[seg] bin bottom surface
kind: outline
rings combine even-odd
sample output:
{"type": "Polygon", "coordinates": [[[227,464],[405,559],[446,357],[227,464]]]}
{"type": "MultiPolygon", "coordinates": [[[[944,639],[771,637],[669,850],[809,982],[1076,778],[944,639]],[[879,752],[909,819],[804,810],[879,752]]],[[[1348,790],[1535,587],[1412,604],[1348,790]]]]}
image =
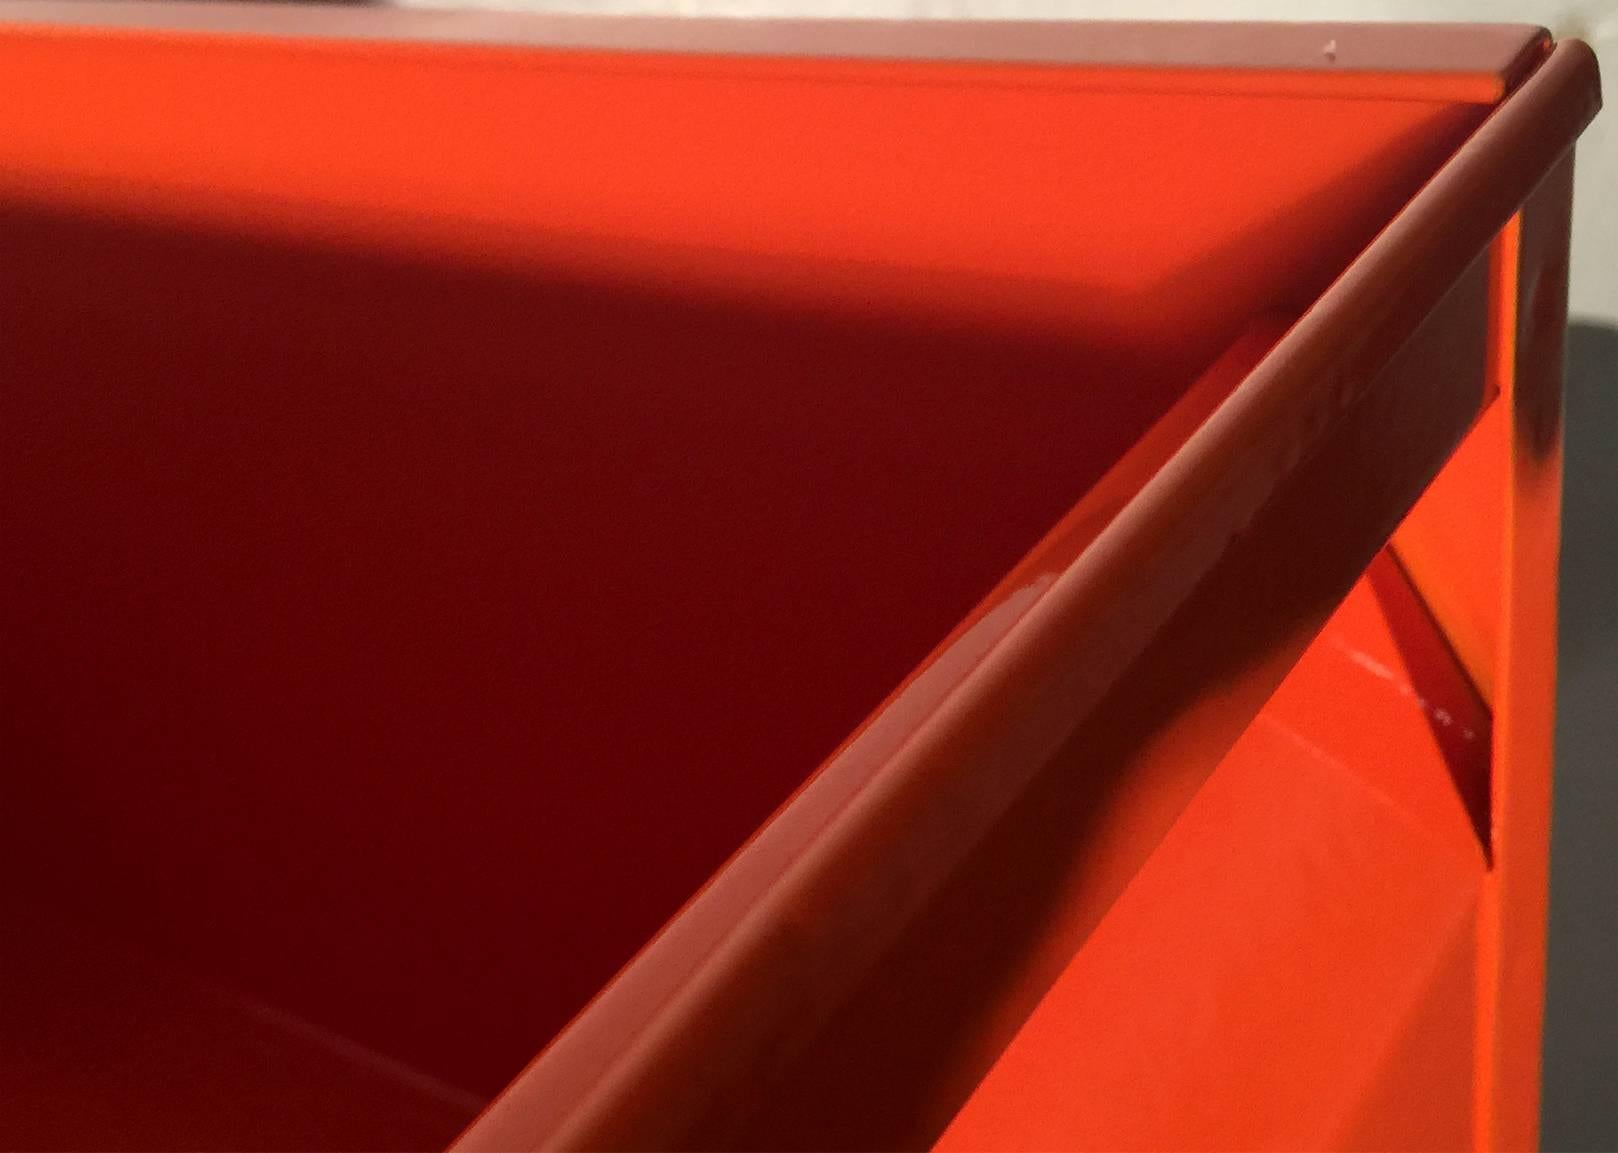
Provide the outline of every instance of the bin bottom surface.
{"type": "Polygon", "coordinates": [[[296,1016],[143,956],[99,929],[38,909],[22,915],[0,938],[0,968],[6,992],[0,1000],[0,1080],[7,1086],[0,1108],[0,1147],[24,1149],[404,1150],[444,1148],[473,1117],[484,1101],[296,1016]]]}

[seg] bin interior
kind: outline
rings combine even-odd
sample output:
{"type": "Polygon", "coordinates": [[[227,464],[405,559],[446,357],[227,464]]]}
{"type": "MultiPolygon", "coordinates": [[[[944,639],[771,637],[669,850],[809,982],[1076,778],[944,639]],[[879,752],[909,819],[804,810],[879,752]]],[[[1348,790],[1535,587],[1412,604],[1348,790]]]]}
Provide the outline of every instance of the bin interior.
{"type": "Polygon", "coordinates": [[[873,84],[863,73],[539,68],[522,54],[453,67],[420,50],[377,80],[378,58],[316,53],[280,69],[250,42],[218,50],[254,75],[169,120],[158,114],[209,75],[180,39],[156,46],[145,88],[138,54],[88,41],[45,48],[0,36],[0,99],[43,76],[63,93],[55,145],[0,110],[0,523],[0,738],[4,749],[5,1050],[0,1145],[402,1147],[447,1142],[866,716],[1257,314],[1298,315],[1476,124],[1484,108],[1450,101],[969,83],[873,84]],[[297,98],[316,68],[336,98],[363,80],[395,104],[360,103],[347,125],[297,98]],[[83,156],[92,65],[130,82],[113,110],[96,109],[102,151],[83,156]],[[109,191],[98,163],[151,177],[161,196],[109,191]],[[245,142],[216,124],[256,114],[264,130],[245,142]],[[397,121],[419,129],[404,136],[345,138],[397,121]]]}

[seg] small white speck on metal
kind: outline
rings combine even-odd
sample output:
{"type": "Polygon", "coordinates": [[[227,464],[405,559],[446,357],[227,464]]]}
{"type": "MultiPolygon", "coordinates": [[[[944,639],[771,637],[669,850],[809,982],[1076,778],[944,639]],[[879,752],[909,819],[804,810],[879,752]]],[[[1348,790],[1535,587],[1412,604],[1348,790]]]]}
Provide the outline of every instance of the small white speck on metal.
{"type": "Polygon", "coordinates": [[[1337,55],[1337,40],[1331,39],[1325,45],[1323,49],[1323,55],[1328,62],[1335,62],[1337,55]]]}

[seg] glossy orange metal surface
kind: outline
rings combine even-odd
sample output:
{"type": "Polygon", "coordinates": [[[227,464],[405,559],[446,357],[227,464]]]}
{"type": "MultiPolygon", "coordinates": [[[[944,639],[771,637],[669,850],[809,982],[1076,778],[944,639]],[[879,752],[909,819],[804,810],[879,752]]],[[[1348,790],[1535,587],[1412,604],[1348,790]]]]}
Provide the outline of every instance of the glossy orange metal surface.
{"type": "Polygon", "coordinates": [[[1480,1052],[1479,1143],[1490,1149],[1525,1149],[1537,1145],[1539,1114],[1539,1041],[1543,1007],[1556,675],[1557,592],[1562,470],[1562,355],[1567,302],[1572,155],[1564,156],[1526,203],[1518,220],[1515,305],[1508,329],[1512,373],[1503,398],[1510,414],[1505,493],[1491,496],[1503,502],[1505,526],[1500,637],[1496,667],[1497,703],[1492,832],[1496,867],[1485,890],[1480,955],[1480,1012],[1493,1034],[1480,1052]]]}
{"type": "Polygon", "coordinates": [[[1487,718],[1457,702],[1468,691],[1446,654],[1432,652],[1433,628],[1413,607],[1387,556],[1379,558],[1083,944],[945,1133],[938,1146],[949,1149],[1144,1149],[1467,1148],[1471,1138],[1473,946],[1478,893],[1486,871],[1483,854],[1450,779],[1450,745],[1488,750],[1487,718]]]}
{"type": "Polygon", "coordinates": [[[1491,1036],[1478,1052],[1478,1129],[1482,1148],[1521,1149],[1536,1145],[1538,1106],[1537,1056],[1544,964],[1555,673],[1556,570],[1559,541],[1561,456],[1561,334],[1565,320],[1572,158],[1566,158],[1550,172],[1495,244],[1496,307],[1491,345],[1504,402],[1493,406],[1396,534],[1393,543],[1475,683],[1492,699],[1500,721],[1490,769],[1489,839],[1496,863],[1483,892],[1478,1007],[1491,1036]]]}
{"type": "Polygon", "coordinates": [[[298,30],[253,7],[154,8],[189,30],[141,30],[129,5],[18,6],[0,34],[0,625],[0,735],[19,795],[0,815],[0,866],[29,880],[0,904],[28,956],[31,1046],[66,1030],[106,1064],[34,1062],[0,1144],[340,1147],[437,1144],[498,1093],[460,1147],[917,1147],[929,1144],[1445,1144],[1475,1126],[1480,1149],[1531,1141],[1549,769],[1543,566],[1555,560],[1555,356],[1565,291],[1567,154],[1598,100],[1589,51],[1530,29],[1005,26],[1000,30],[518,21],[440,35],[407,14],[323,11],[298,30]],[[1500,504],[1503,614],[1490,634],[1485,583],[1446,585],[1445,495],[1497,416],[1439,473],[1481,414],[1509,413],[1514,447],[1500,504]],[[1133,1018],[1161,1031],[1163,1091],[1204,1100],[1227,1046],[1269,1029],[1243,1089],[1163,1123],[1105,1085],[1128,1068],[1133,1018]],[[106,981],[108,1012],[85,1011],[53,958],[82,950],[175,974],[158,983],[106,981]],[[321,1052],[267,1092],[245,1053],[321,1052]],[[1329,956],[1361,1002],[1310,1003],[1308,985],[1329,956]],[[218,1079],[185,1078],[168,1053],[214,1045],[218,1079]],[[1322,1030],[1353,1028],[1338,1053],[1312,1062],[1322,1030]],[[238,1132],[200,1099],[239,1094],[238,1132]],[[1422,1125],[1401,1128],[1416,1088],[1433,1102],[1422,1125]],[[1095,1093],[1054,1099],[1084,1069],[1095,1093]],[[1385,713],[1378,743],[1352,721],[1385,713]],[[1207,1030],[1184,1006],[1219,1003],[1207,1030]],[[1081,1043],[1096,1004],[1115,1015],[1081,1043]]]}

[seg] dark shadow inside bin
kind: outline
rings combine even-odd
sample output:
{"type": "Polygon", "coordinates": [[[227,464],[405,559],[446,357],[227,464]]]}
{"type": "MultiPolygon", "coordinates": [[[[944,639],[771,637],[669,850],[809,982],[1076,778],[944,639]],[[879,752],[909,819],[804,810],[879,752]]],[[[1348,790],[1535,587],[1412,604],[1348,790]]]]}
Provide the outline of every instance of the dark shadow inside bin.
{"type": "Polygon", "coordinates": [[[400,1146],[445,1141],[532,1056],[941,639],[1234,337],[1248,316],[1304,308],[1476,121],[1477,110],[1438,107],[1298,203],[1275,206],[1134,298],[1120,300],[1104,274],[1033,286],[900,269],[892,297],[815,299],[790,287],[825,275],[825,262],[775,260],[776,293],[606,280],[520,262],[479,264],[9,204],[0,213],[5,323],[0,449],[4,529],[0,738],[9,775],[3,820],[12,958],[34,992],[4,1003],[9,1037],[97,1059],[36,1062],[5,1144],[172,1147],[400,1146]],[[943,276],[951,308],[925,307],[943,276]]]}

